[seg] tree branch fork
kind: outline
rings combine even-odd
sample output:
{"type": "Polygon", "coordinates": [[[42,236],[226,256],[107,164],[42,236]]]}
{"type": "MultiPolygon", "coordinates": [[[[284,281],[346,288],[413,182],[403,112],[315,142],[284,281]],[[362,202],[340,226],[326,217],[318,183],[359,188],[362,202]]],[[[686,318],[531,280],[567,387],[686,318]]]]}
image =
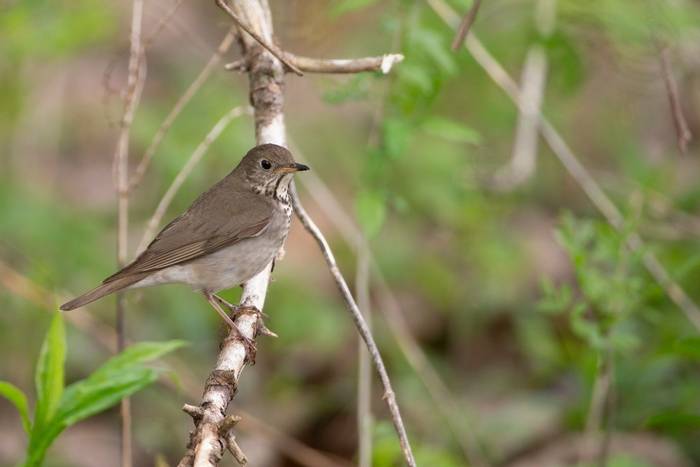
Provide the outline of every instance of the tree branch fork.
{"type": "MultiPolygon", "coordinates": [[[[283,64],[286,72],[292,72],[302,77],[304,72],[315,73],[328,73],[349,74],[370,71],[379,71],[384,74],[388,74],[395,64],[400,63],[405,57],[401,54],[385,54],[380,56],[351,59],[323,59],[300,56],[284,50],[275,43],[264,38],[253,26],[249,24],[227,4],[226,0],[215,0],[217,5],[229,15],[240,29],[245,32],[283,64]]],[[[250,68],[245,57],[225,65],[225,70],[247,72],[250,68]]]]}

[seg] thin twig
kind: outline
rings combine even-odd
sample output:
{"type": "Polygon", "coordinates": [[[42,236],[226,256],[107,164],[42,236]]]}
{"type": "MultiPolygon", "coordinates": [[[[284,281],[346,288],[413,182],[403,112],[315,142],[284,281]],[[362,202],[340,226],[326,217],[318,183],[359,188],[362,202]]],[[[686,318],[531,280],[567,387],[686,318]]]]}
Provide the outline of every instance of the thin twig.
{"type": "MultiPolygon", "coordinates": [[[[170,10],[160,17],[159,21],[145,40],[142,41],[141,53],[144,58],[147,51],[164,28],[172,19],[184,0],[177,0],[170,10]]],[[[102,85],[104,89],[103,102],[105,109],[106,117],[110,125],[115,123],[107,113],[107,98],[119,92],[111,86],[110,82],[112,74],[116,66],[120,54],[115,54],[115,56],[108,64],[103,72],[102,81],[102,85]]]]}
{"type": "MultiPolygon", "coordinates": [[[[463,432],[461,427],[466,417],[463,409],[459,407],[448,387],[434,368],[411,332],[398,303],[387,283],[362,233],[332,192],[312,171],[298,180],[305,187],[348,244],[360,255],[363,249],[369,252],[375,276],[378,282],[382,306],[380,308],[393,336],[407,360],[426,388],[430,396],[454,437],[460,446],[468,463],[477,467],[488,466],[475,435],[470,431],[463,432]]],[[[302,160],[299,149],[293,145],[296,156],[302,160]]]]}
{"type": "Polygon", "coordinates": [[[154,155],[174,122],[184,108],[207,80],[221,61],[222,57],[229,49],[235,37],[235,30],[231,28],[218,46],[216,51],[211,57],[199,74],[180,97],[159,127],[141,159],[130,182],[130,190],[135,189],[141,182],[151,162],[154,155]]]}
{"type": "Polygon", "coordinates": [[[543,48],[536,44],[528,51],[521,79],[522,87],[521,99],[518,103],[519,113],[512,156],[508,164],[498,171],[493,181],[496,189],[508,191],[513,189],[530,178],[534,172],[536,167],[539,132],[539,116],[546,80],[547,59],[543,48]]]}
{"type": "MultiPolygon", "coordinates": [[[[121,121],[120,131],[114,161],[117,181],[116,185],[118,218],[117,253],[118,266],[122,267],[126,264],[128,257],[128,225],[129,207],[128,188],[129,184],[128,175],[128,156],[131,124],[140,99],[141,88],[145,79],[145,72],[140,76],[140,69],[145,70],[145,65],[140,67],[143,57],[141,39],[141,32],[143,12],[143,0],[133,0],[129,62],[128,67],[127,90],[124,101],[124,114],[121,121]]],[[[121,441],[120,445],[121,467],[132,467],[132,426],[130,401],[127,397],[121,401],[121,441]]],[[[122,351],[125,347],[126,340],[125,331],[125,306],[122,294],[117,294],[116,307],[117,351],[122,351]]]]}
{"type": "Polygon", "coordinates": [[[453,40],[451,47],[454,52],[461,47],[466,37],[475,21],[481,4],[481,0],[474,0],[471,6],[464,16],[458,28],[453,40]]]}
{"type": "Polygon", "coordinates": [[[677,84],[673,76],[669,47],[661,47],[660,54],[660,61],[662,74],[668,98],[678,146],[681,153],[686,155],[688,143],[692,140],[692,134],[684,114],[677,84]]]}
{"type": "Polygon", "coordinates": [[[143,41],[142,46],[144,52],[149,49],[157,37],[168,23],[171,21],[177,11],[184,1],[185,0],[177,0],[167,12],[160,17],[158,22],[151,32],[143,41]]]}
{"type": "Polygon", "coordinates": [[[382,358],[372,335],[351,293],[343,276],[338,267],[330,247],[322,233],[304,209],[300,202],[293,183],[291,187],[292,203],[297,217],[308,232],[313,236],[322,252],[328,267],[338,287],[356,326],[367,347],[378,374],[384,390],[383,398],[387,404],[391,414],[392,421],[397,432],[404,457],[409,466],[415,467],[415,461],[392,386],[382,358]]]}
{"type": "Polygon", "coordinates": [[[252,37],[288,68],[298,75],[303,76],[303,72],[294,65],[287,60],[285,52],[272,42],[267,40],[260,35],[231,9],[225,0],[216,0],[216,4],[228,14],[234,21],[237,25],[252,37]]]}
{"type": "Polygon", "coordinates": [[[289,53],[284,53],[288,61],[304,72],[315,73],[329,73],[342,74],[363,72],[370,71],[379,71],[384,74],[388,74],[395,64],[402,62],[405,57],[401,54],[386,54],[381,56],[350,59],[324,59],[305,57],[296,55],[289,53]]]}
{"type": "MultiPolygon", "coordinates": [[[[359,343],[358,352],[358,394],[357,419],[359,444],[358,467],[371,467],[372,461],[372,448],[373,420],[371,404],[372,390],[372,371],[369,353],[363,344],[362,338],[358,336],[359,343]]],[[[358,306],[367,321],[367,325],[371,332],[372,321],[371,317],[370,286],[370,258],[368,252],[364,250],[358,253],[356,277],[356,292],[358,306]]]]}
{"type": "Polygon", "coordinates": [[[556,0],[537,0],[535,11],[535,25],[540,36],[539,41],[531,46],[528,51],[523,69],[521,80],[521,92],[518,104],[519,113],[511,161],[497,173],[494,179],[495,188],[506,191],[512,190],[530,178],[535,171],[537,158],[539,131],[539,115],[545,91],[548,62],[546,52],[541,42],[549,39],[554,31],[556,15],[556,0]]]}
{"type": "Polygon", "coordinates": [[[151,240],[172,201],[179,190],[196,166],[201,160],[208,150],[211,145],[221,134],[233,119],[245,114],[250,114],[250,107],[238,106],[232,109],[223,116],[212,128],[206,136],[200,143],[187,161],[178,173],[173,181],[164,194],[149,221],[137,249],[137,255],[143,251],[151,240]]]}
{"type": "MultiPolygon", "coordinates": [[[[624,228],[624,217],[590,173],[582,164],[554,127],[545,116],[539,113],[540,126],[544,139],[565,168],[583,190],[593,204],[603,215],[609,224],[620,231],[624,228]]],[[[675,281],[653,253],[647,250],[639,234],[633,233],[627,237],[627,244],[633,251],[642,253],[642,259],[645,267],[670,298],[681,310],[696,329],[700,332],[700,309],[681,287],[675,281]]],[[[519,90],[517,85],[502,66],[484,47],[473,33],[466,38],[466,46],[472,55],[489,76],[516,104],[519,100],[519,90]]],[[[459,18],[450,7],[442,0],[426,0],[436,13],[449,25],[454,28],[459,18]]]]}
{"type": "MultiPolygon", "coordinates": [[[[597,466],[602,467],[607,466],[607,460],[612,433],[611,428],[612,391],[613,383],[613,353],[610,342],[609,336],[605,336],[606,348],[599,353],[595,378],[585,428],[586,437],[597,444],[597,466]]],[[[584,443],[578,458],[582,461],[588,457],[588,445],[584,443]]]]}

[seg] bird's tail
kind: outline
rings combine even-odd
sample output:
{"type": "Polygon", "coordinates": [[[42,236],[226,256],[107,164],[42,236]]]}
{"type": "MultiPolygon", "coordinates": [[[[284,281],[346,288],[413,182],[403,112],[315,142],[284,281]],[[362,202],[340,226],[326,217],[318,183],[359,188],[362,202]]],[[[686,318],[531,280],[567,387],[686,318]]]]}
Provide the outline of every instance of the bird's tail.
{"type": "Polygon", "coordinates": [[[121,290],[135,283],[144,278],[147,274],[134,274],[119,278],[115,280],[104,283],[92,290],[60,306],[61,310],[66,311],[81,307],[114,292],[121,290]]]}

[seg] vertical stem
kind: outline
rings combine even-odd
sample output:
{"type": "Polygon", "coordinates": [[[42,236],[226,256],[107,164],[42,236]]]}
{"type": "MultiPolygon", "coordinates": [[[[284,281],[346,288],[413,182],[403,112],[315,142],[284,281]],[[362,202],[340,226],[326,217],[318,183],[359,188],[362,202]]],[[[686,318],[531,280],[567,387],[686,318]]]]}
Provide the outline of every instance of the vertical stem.
{"type": "MultiPolygon", "coordinates": [[[[373,418],[371,408],[372,382],[372,371],[370,357],[361,336],[358,336],[358,395],[357,420],[359,447],[358,467],[372,467],[372,444],[373,418]]],[[[371,332],[371,317],[369,289],[370,275],[370,259],[367,249],[363,248],[358,254],[356,278],[356,294],[359,308],[363,315],[371,332]]]]}
{"type": "Polygon", "coordinates": [[[581,461],[588,459],[588,447],[592,445],[597,447],[595,455],[596,463],[602,467],[606,467],[611,433],[611,423],[612,397],[611,399],[613,372],[613,353],[606,338],[606,348],[599,353],[596,374],[585,428],[586,442],[582,443],[582,451],[579,455],[581,461]]]}
{"type": "MultiPolygon", "coordinates": [[[[120,458],[122,467],[132,467],[132,432],[131,405],[129,397],[121,400],[120,409],[121,424],[120,443],[120,458]]],[[[125,347],[125,317],[124,296],[121,292],[116,295],[116,321],[117,353],[120,353],[125,347]]]]}
{"type": "MultiPolygon", "coordinates": [[[[129,199],[128,156],[130,129],[140,93],[139,86],[139,67],[142,55],[141,36],[141,30],[143,11],[143,0],[133,0],[132,17],[127,85],[127,90],[124,101],[124,112],[121,122],[115,160],[117,201],[117,260],[119,267],[123,267],[127,262],[128,248],[128,221],[129,199]]],[[[120,453],[122,467],[132,467],[132,429],[130,400],[127,398],[122,400],[120,408],[121,418],[121,430],[120,453]]],[[[121,352],[125,346],[125,306],[123,294],[117,294],[116,309],[117,352],[121,352]]]]}

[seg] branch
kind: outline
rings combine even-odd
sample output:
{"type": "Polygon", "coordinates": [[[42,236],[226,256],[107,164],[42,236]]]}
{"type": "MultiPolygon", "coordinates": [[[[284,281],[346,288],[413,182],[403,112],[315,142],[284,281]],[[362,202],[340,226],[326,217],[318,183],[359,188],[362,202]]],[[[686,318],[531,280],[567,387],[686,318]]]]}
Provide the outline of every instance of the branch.
{"type": "MultiPolygon", "coordinates": [[[[194,466],[199,467],[216,466],[224,453],[224,449],[230,445],[230,429],[223,425],[229,403],[235,395],[239,378],[246,364],[250,361],[247,348],[241,340],[237,332],[231,331],[222,343],[216,364],[205,384],[204,393],[199,406],[202,412],[202,417],[193,417],[195,428],[190,434],[187,452],[178,465],[184,467],[194,466]]],[[[258,144],[271,143],[286,146],[285,129],[282,110],[284,70],[282,64],[258,45],[260,41],[253,42],[241,36],[241,45],[249,67],[250,99],[255,116],[256,139],[258,144]]],[[[272,24],[267,2],[246,1],[234,3],[234,19],[243,16],[260,30],[266,32],[265,43],[272,38],[272,24]]],[[[271,264],[245,284],[241,298],[241,306],[262,311],[270,278],[271,264]]],[[[235,321],[238,332],[249,339],[255,339],[260,324],[258,313],[237,313],[235,321]]],[[[223,1],[217,0],[218,4],[228,12],[229,8],[223,1]]]]}
{"type": "MultiPolygon", "coordinates": [[[[494,178],[496,188],[502,190],[510,190],[529,179],[535,171],[536,166],[539,134],[539,116],[545,91],[548,62],[545,48],[537,42],[529,48],[523,69],[521,80],[521,92],[518,104],[519,113],[513,150],[510,162],[498,172],[494,178]]],[[[538,0],[536,6],[535,24],[542,40],[548,40],[553,31],[556,9],[556,0],[538,0]]]]}
{"type": "Polygon", "coordinates": [[[463,18],[458,28],[452,43],[451,46],[452,50],[456,50],[461,47],[466,37],[475,21],[481,4],[481,0],[474,0],[471,6],[463,18]]]}
{"type": "Polygon", "coordinates": [[[302,71],[312,73],[331,73],[342,74],[372,71],[379,71],[384,74],[388,74],[395,64],[400,63],[405,57],[401,54],[386,54],[381,56],[352,59],[322,59],[305,57],[296,55],[289,53],[285,53],[285,57],[292,63],[302,71]]]}
{"type": "Polygon", "coordinates": [[[677,142],[679,149],[682,154],[686,154],[688,144],[692,139],[692,135],[683,112],[677,84],[673,77],[671,61],[670,60],[668,47],[661,47],[660,54],[661,69],[672,115],[672,119],[677,138],[677,142]]]}
{"type": "MultiPolygon", "coordinates": [[[[216,4],[228,14],[240,28],[246,32],[258,42],[262,46],[266,49],[275,57],[291,70],[300,76],[304,74],[295,66],[288,61],[285,52],[282,50],[270,40],[268,40],[260,35],[243,21],[227,4],[225,0],[216,0],[216,4]]],[[[269,14],[267,16],[269,19],[269,14]]]]}
{"type": "MultiPolygon", "coordinates": [[[[621,232],[624,228],[624,219],[618,208],[605,193],[591,174],[581,163],[569,146],[547,118],[540,113],[538,117],[543,137],[564,167],[579,185],[595,207],[600,211],[610,225],[621,232]]],[[[671,300],[677,305],[696,329],[700,332],[700,308],[675,281],[653,253],[647,250],[641,237],[635,232],[627,237],[627,245],[633,251],[642,253],[642,259],[645,267],[671,300]]],[[[467,37],[465,45],[475,59],[488,75],[516,104],[520,99],[518,86],[502,66],[484,47],[480,41],[472,34],[467,37]]],[[[453,10],[442,0],[426,0],[432,8],[448,25],[455,25],[458,20],[453,10]]]]}
{"type": "MultiPolygon", "coordinates": [[[[116,152],[114,156],[114,169],[116,173],[117,213],[117,238],[116,253],[118,265],[122,267],[126,264],[128,257],[128,224],[129,208],[128,189],[129,185],[128,174],[128,158],[130,131],[136,109],[139,103],[142,89],[145,81],[145,66],[140,66],[144,57],[141,39],[141,34],[143,11],[143,0],[133,0],[130,45],[130,53],[128,67],[127,89],[124,100],[124,111],[121,122],[116,152]]],[[[130,399],[124,398],[121,402],[120,410],[121,416],[121,441],[120,445],[121,467],[132,467],[132,428],[130,399]]],[[[122,351],[125,347],[125,309],[123,295],[117,293],[116,308],[117,352],[122,351]]]]}
{"type": "Polygon", "coordinates": [[[295,213],[306,230],[313,236],[322,252],[328,267],[352,317],[360,335],[365,342],[384,389],[383,397],[390,411],[393,424],[397,432],[405,460],[409,466],[415,467],[415,462],[392,386],[382,358],[372,335],[351,293],[343,276],[338,267],[329,245],[321,232],[302,206],[297,195],[295,187],[291,185],[291,197],[295,213]]]}
{"type": "Polygon", "coordinates": [[[220,62],[222,57],[228,50],[233,42],[235,34],[232,27],[219,45],[216,51],[209,60],[199,74],[177,101],[158,129],[151,142],[147,148],[131,180],[129,189],[132,190],[138,186],[142,180],[148,168],[153,157],[170,128],[183,109],[210,76],[220,62]]]}
{"type": "MultiPolygon", "coordinates": [[[[373,420],[371,403],[372,397],[372,378],[370,357],[360,337],[358,350],[357,423],[359,444],[358,455],[358,467],[371,467],[372,461],[373,420]]],[[[358,253],[356,269],[356,290],[357,302],[367,322],[368,329],[371,333],[372,320],[371,315],[370,284],[371,275],[370,270],[370,255],[368,251],[363,250],[358,253]]]]}

